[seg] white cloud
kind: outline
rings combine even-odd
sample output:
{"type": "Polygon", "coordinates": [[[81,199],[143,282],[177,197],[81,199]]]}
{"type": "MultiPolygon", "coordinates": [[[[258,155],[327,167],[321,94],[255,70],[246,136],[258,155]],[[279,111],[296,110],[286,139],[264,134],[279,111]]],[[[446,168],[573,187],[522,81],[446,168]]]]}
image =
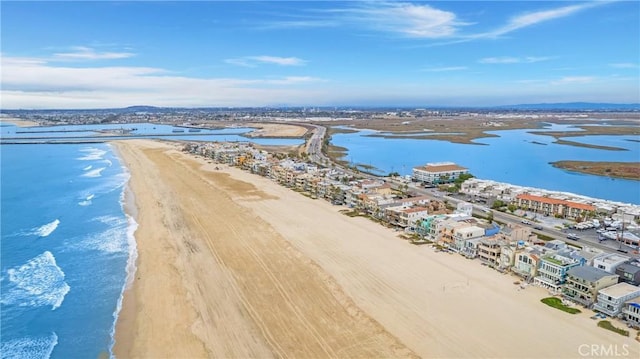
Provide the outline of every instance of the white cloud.
{"type": "Polygon", "coordinates": [[[2,57],[1,108],[82,108],[115,107],[143,104],[162,106],[239,106],[249,104],[257,106],[287,103],[299,104],[321,96],[318,90],[308,88],[308,85],[327,82],[323,79],[309,76],[299,76],[247,79],[223,78],[194,78],[174,75],[165,69],[150,67],[77,67],[55,66],[43,60],[7,57],[2,57]],[[300,92],[301,86],[306,90],[300,92]]]}
{"type": "Polygon", "coordinates": [[[479,63],[488,64],[505,64],[526,63],[534,63],[544,61],[551,59],[551,57],[535,57],[530,56],[526,57],[489,57],[478,60],[479,63]]]}
{"type": "Polygon", "coordinates": [[[274,64],[282,66],[300,66],[304,65],[308,62],[296,57],[281,57],[262,55],[260,56],[249,56],[245,57],[228,59],[224,60],[226,63],[239,66],[250,67],[256,67],[260,64],[274,64]]]}
{"type": "Polygon", "coordinates": [[[382,2],[365,3],[363,6],[332,11],[343,15],[342,20],[352,24],[363,25],[384,31],[400,34],[407,37],[420,38],[444,38],[453,36],[457,33],[459,26],[468,25],[458,20],[454,13],[437,9],[430,6],[407,3],[382,2]]]}
{"type": "Polygon", "coordinates": [[[136,55],[134,53],[126,52],[98,52],[94,49],[89,47],[79,46],[75,46],[77,47],[72,47],[70,52],[54,53],[54,58],[58,60],[99,60],[122,59],[132,57],[136,55]]]}
{"type": "Polygon", "coordinates": [[[622,69],[636,69],[640,66],[638,64],[630,63],[613,63],[609,64],[610,67],[622,69]]]}
{"type": "Polygon", "coordinates": [[[426,68],[421,71],[432,72],[441,72],[460,71],[466,70],[469,69],[465,66],[451,66],[447,67],[436,67],[426,68]]]}
{"type": "Polygon", "coordinates": [[[519,29],[527,27],[540,23],[572,15],[583,10],[606,3],[601,1],[596,1],[575,5],[566,6],[554,9],[533,12],[513,17],[504,25],[492,31],[472,36],[477,38],[480,37],[498,37],[519,29]]]}
{"type": "Polygon", "coordinates": [[[597,78],[590,76],[566,76],[557,80],[551,81],[552,86],[553,85],[557,85],[576,84],[586,84],[594,82],[597,78]]]}

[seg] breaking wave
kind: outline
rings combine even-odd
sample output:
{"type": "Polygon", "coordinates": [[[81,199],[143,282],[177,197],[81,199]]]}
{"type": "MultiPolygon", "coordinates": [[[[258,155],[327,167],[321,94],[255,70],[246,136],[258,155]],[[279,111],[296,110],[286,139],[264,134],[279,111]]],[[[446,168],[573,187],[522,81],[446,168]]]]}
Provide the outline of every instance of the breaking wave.
{"type": "Polygon", "coordinates": [[[105,170],[106,168],[107,167],[102,167],[100,168],[92,169],[81,175],[83,177],[87,177],[92,178],[99,177],[101,176],[101,172],[105,170]]]}
{"type": "Polygon", "coordinates": [[[51,305],[53,310],[57,309],[62,303],[70,288],[65,281],[65,274],[57,264],[55,258],[51,252],[45,250],[45,252],[30,260],[22,266],[10,269],[7,272],[10,283],[9,290],[4,293],[1,302],[5,304],[34,307],[51,305]]]}
{"type": "Polygon", "coordinates": [[[53,233],[58,227],[60,223],[59,219],[55,219],[55,220],[39,227],[34,228],[26,233],[23,234],[32,235],[36,235],[40,237],[46,237],[53,233]]]}
{"type": "Polygon", "coordinates": [[[35,359],[50,358],[54,348],[58,343],[58,337],[54,331],[51,335],[44,337],[15,339],[1,342],[0,349],[1,357],[4,359],[35,359]]]}
{"type": "Polygon", "coordinates": [[[102,160],[104,155],[108,152],[98,149],[99,148],[90,147],[86,147],[88,148],[83,148],[79,150],[84,153],[85,153],[85,155],[76,159],[80,160],[89,161],[102,160]]]}

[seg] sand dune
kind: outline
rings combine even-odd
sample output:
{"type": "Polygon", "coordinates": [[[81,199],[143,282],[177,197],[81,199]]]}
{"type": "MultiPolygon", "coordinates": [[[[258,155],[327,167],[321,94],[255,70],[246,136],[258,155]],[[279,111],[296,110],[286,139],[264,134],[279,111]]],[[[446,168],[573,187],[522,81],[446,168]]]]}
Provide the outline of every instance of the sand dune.
{"type": "Polygon", "coordinates": [[[260,177],[225,166],[215,166],[179,152],[175,146],[148,141],[127,141],[116,145],[131,172],[131,185],[138,209],[139,228],[136,237],[139,249],[138,271],[133,289],[127,294],[117,332],[116,353],[119,357],[306,357],[425,357],[562,358],[583,356],[585,345],[612,345],[628,357],[638,357],[640,343],[597,327],[587,314],[572,316],[539,303],[546,293],[538,288],[517,289],[514,279],[456,255],[437,253],[424,246],[416,247],[398,239],[396,233],[362,218],[351,218],[338,213],[339,208],[321,200],[312,200],[260,177]]]}

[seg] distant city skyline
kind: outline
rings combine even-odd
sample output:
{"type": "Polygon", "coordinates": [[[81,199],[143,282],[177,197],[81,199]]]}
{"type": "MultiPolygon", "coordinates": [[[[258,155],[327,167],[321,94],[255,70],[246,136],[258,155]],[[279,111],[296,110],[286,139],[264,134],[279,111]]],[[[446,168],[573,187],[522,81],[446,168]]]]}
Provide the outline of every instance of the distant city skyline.
{"type": "Polygon", "coordinates": [[[590,102],[603,103],[640,103],[640,1],[571,2],[567,1],[428,2],[286,1],[233,2],[221,1],[182,2],[2,2],[1,16],[2,43],[1,56],[1,108],[10,109],[116,108],[137,105],[168,107],[307,106],[492,106],[532,103],[590,102]]]}

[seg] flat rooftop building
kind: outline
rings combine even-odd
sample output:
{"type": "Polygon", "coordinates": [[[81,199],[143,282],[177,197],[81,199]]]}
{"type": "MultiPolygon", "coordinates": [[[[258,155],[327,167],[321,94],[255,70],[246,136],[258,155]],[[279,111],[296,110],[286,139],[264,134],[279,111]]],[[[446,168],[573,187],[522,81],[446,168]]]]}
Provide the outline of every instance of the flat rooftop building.
{"type": "Polygon", "coordinates": [[[413,179],[419,182],[434,184],[453,182],[456,179],[462,174],[468,173],[468,169],[460,166],[452,162],[441,162],[437,163],[427,163],[426,165],[413,168],[413,179]]]}

